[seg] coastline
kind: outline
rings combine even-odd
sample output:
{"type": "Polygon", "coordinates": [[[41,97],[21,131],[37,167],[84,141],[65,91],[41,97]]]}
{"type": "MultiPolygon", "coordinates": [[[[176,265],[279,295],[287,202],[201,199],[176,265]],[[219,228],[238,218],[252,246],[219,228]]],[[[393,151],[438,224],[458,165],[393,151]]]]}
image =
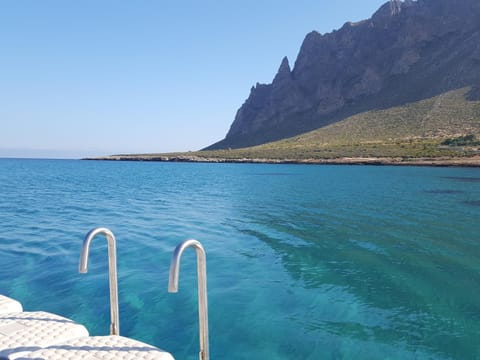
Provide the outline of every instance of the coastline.
{"type": "Polygon", "coordinates": [[[153,155],[115,155],[100,157],[86,158],[81,160],[106,161],[141,161],[164,162],[181,162],[204,163],[247,163],[270,164],[294,164],[317,165],[365,165],[388,166],[420,166],[443,167],[480,167],[480,156],[464,157],[423,158],[381,157],[351,157],[324,159],[275,159],[253,158],[236,158],[206,157],[183,155],[153,155]]]}

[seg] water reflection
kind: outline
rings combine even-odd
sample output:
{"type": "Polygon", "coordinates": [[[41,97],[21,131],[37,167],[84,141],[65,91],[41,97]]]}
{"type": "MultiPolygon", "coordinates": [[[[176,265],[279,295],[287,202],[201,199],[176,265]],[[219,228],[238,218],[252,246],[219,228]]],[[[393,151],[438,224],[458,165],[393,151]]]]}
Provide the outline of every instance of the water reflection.
{"type": "MultiPolygon", "coordinates": [[[[306,329],[330,333],[360,340],[373,340],[378,343],[393,344],[415,351],[419,349],[449,358],[469,358],[479,350],[470,340],[480,331],[480,305],[475,302],[475,293],[480,291],[480,283],[478,258],[480,254],[478,248],[471,253],[472,247],[467,244],[455,244],[457,254],[441,250],[443,239],[420,236],[416,239],[412,229],[395,228],[395,222],[387,224],[387,229],[383,229],[375,214],[364,216],[339,218],[337,213],[334,227],[325,217],[318,217],[318,209],[298,213],[294,211],[273,213],[254,212],[251,208],[249,225],[245,224],[238,229],[243,233],[256,238],[273,249],[292,278],[305,289],[323,293],[325,298],[316,305],[331,309],[328,315],[320,311],[313,311],[312,316],[305,325],[306,329]]],[[[419,221],[418,228],[426,226],[419,221]]]]}

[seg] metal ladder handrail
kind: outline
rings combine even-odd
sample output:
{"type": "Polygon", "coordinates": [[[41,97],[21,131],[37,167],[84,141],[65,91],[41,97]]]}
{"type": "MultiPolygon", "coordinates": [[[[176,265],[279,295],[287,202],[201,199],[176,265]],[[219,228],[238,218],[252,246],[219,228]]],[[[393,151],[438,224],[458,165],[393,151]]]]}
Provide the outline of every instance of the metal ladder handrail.
{"type": "Polygon", "coordinates": [[[199,241],[192,239],[184,241],[176,247],[172,256],[170,268],[168,291],[172,293],[178,292],[180,264],[181,257],[186,248],[191,247],[195,249],[197,257],[198,296],[199,320],[199,337],[200,345],[199,360],[209,360],[209,346],[208,323],[207,283],[206,266],[206,254],[202,245],[199,241]]]}
{"type": "Polygon", "coordinates": [[[116,240],[114,234],[109,229],[100,227],[91,230],[85,237],[82,246],[79,264],[79,273],[87,273],[88,269],[88,263],[90,244],[95,236],[101,234],[105,235],[108,245],[109,276],[110,300],[110,310],[111,316],[110,335],[120,335],[119,322],[118,288],[117,272],[116,249],[116,240]]]}

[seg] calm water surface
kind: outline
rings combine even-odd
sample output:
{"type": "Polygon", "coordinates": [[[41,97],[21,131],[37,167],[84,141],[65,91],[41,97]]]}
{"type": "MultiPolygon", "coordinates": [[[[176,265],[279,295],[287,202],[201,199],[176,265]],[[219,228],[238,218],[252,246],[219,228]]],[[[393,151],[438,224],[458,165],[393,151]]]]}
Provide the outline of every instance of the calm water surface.
{"type": "Polygon", "coordinates": [[[196,238],[204,244],[207,254],[210,319],[210,343],[212,359],[276,359],[480,359],[480,169],[396,167],[131,163],[0,159],[0,293],[19,299],[27,310],[44,310],[54,312],[84,323],[93,335],[108,334],[109,312],[106,241],[100,237],[93,241],[88,274],[77,274],[80,247],[85,233],[93,227],[107,226],[117,235],[121,333],[168,350],[179,360],[198,359],[198,337],[195,256],[191,249],[183,256],[179,294],[167,294],[168,270],[171,253],[178,243],[187,238],[196,238]]]}

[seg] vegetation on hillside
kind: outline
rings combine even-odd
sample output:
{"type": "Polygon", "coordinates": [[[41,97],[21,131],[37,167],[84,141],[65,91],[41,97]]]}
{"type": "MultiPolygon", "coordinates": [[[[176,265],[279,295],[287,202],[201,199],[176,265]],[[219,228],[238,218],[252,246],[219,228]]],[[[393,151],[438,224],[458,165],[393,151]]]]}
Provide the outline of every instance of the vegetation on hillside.
{"type": "Polygon", "coordinates": [[[387,109],[374,110],[355,115],[344,120],[308,133],[283,140],[244,149],[209,151],[195,152],[196,156],[228,159],[237,158],[300,159],[322,159],[348,157],[401,157],[414,158],[418,157],[467,156],[478,153],[478,148],[461,149],[442,146],[451,139],[452,144],[460,145],[461,138],[469,146],[479,145],[473,140],[480,136],[480,101],[467,101],[468,87],[448,92],[429,99],[387,109]]]}
{"type": "Polygon", "coordinates": [[[472,134],[468,134],[470,135],[461,136],[453,138],[449,138],[441,142],[441,145],[454,146],[480,146],[480,140],[476,140],[478,139],[472,134]]]}

